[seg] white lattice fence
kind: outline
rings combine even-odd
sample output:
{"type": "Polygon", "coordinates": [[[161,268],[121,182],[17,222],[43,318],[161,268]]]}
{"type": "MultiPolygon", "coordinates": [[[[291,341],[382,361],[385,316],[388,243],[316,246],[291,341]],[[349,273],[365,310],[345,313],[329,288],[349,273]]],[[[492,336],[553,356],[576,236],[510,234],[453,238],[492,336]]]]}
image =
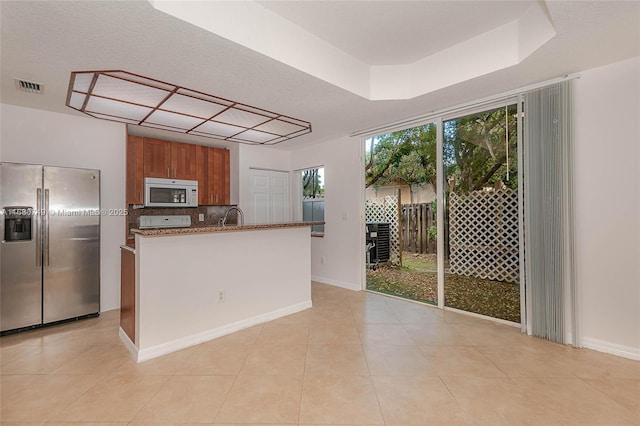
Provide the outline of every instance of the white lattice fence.
{"type": "Polygon", "coordinates": [[[495,191],[476,191],[466,194],[450,193],[449,207],[450,269],[451,273],[519,284],[519,242],[518,219],[518,200],[517,191],[508,188],[495,191]]]}
{"type": "Polygon", "coordinates": [[[365,207],[365,220],[368,224],[369,222],[380,223],[389,223],[390,241],[390,260],[392,264],[399,264],[399,252],[398,229],[399,225],[398,214],[398,200],[397,196],[386,196],[384,199],[366,200],[365,207]]]}

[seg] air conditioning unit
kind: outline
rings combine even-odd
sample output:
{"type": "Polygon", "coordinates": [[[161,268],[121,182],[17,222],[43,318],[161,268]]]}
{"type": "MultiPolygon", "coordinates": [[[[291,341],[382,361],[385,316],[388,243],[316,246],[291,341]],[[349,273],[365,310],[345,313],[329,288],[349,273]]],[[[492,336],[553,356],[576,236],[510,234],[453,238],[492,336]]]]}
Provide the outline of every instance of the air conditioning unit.
{"type": "Polygon", "coordinates": [[[389,261],[390,257],[390,228],[389,223],[366,223],[366,243],[368,250],[368,263],[375,264],[389,261]]]}

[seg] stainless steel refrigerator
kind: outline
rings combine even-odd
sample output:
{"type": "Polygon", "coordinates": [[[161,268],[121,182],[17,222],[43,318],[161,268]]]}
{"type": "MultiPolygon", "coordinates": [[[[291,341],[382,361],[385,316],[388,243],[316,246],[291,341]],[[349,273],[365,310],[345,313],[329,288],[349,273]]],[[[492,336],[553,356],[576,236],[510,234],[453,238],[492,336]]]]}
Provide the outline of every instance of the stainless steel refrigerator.
{"type": "Polygon", "coordinates": [[[76,318],[98,314],[100,306],[100,170],[80,169],[9,163],[0,163],[0,234],[2,238],[0,246],[0,333],[76,318]]]}

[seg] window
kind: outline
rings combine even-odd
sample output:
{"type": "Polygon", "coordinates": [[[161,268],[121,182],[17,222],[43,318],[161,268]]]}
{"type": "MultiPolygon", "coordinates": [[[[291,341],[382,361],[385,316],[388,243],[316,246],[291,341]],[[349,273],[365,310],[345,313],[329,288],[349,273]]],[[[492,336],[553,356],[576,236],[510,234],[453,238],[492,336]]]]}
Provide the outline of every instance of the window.
{"type": "MultiPolygon", "coordinates": [[[[324,183],[324,167],[317,167],[298,171],[295,175],[297,182],[299,203],[297,207],[299,210],[296,215],[298,219],[305,222],[320,221],[324,221],[324,198],[325,194],[324,183]]],[[[312,233],[318,235],[324,234],[324,225],[312,225],[312,233]]]]}

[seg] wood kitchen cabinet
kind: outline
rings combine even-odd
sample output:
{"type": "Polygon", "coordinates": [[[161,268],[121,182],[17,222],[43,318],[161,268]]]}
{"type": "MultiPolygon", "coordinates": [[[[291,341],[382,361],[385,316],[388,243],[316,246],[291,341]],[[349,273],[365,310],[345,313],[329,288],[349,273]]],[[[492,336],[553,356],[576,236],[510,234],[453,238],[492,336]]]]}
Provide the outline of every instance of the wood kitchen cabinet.
{"type": "Polygon", "coordinates": [[[199,182],[199,205],[228,205],[230,202],[230,193],[229,189],[230,185],[229,154],[229,150],[210,147],[198,146],[197,151],[198,162],[197,165],[197,179],[199,182]]]}
{"type": "Polygon", "coordinates": [[[171,142],[171,178],[187,180],[196,180],[197,159],[196,154],[196,145],[176,142],[171,142]]]}
{"type": "Polygon", "coordinates": [[[143,204],[144,200],[144,176],[143,147],[143,138],[138,136],[128,136],[127,142],[126,161],[126,204],[143,204]]]}
{"type": "Polygon", "coordinates": [[[121,250],[121,291],[120,326],[133,343],[135,341],[135,253],[131,250],[123,247],[121,250]]]}
{"type": "Polygon", "coordinates": [[[144,138],[144,177],[168,178],[188,180],[196,180],[196,145],[150,138],[144,138]]]}

